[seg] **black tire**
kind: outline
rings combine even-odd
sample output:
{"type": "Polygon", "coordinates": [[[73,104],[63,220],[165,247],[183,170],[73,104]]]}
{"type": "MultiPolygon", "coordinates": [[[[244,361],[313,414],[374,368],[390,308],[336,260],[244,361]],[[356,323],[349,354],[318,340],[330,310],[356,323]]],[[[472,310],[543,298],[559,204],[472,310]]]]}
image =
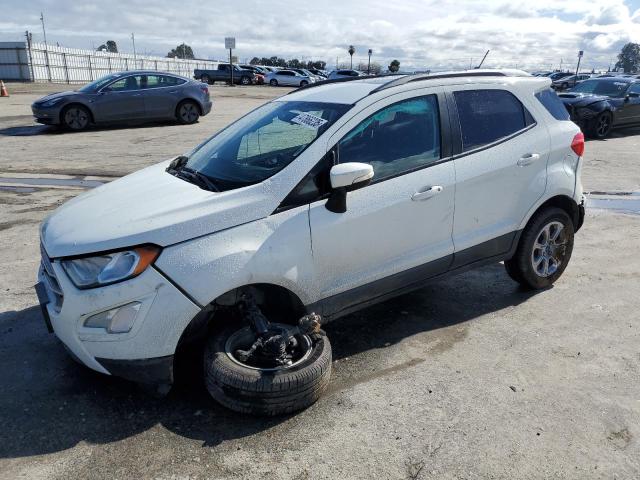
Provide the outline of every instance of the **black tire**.
{"type": "Polygon", "coordinates": [[[275,87],[278,86],[278,81],[274,79],[273,79],[269,81],[270,85],[275,87]]]}
{"type": "Polygon", "coordinates": [[[62,127],[67,130],[74,131],[81,131],[86,129],[91,124],[91,115],[89,110],[81,104],[73,104],[64,108],[60,117],[62,127]]]}
{"type": "Polygon", "coordinates": [[[570,261],[574,242],[574,225],[568,214],[562,209],[551,207],[537,212],[528,223],[521,235],[517,249],[513,257],[505,262],[505,268],[512,279],[529,289],[540,289],[549,288],[562,274],[570,261]],[[557,232],[557,237],[556,241],[551,240],[557,232]],[[543,245],[547,245],[543,248],[539,248],[543,245]]]}
{"type": "Polygon", "coordinates": [[[611,112],[607,111],[603,111],[595,118],[591,121],[589,126],[588,133],[591,138],[598,139],[603,139],[607,137],[611,131],[613,121],[613,117],[611,112]]]}
{"type": "Polygon", "coordinates": [[[212,84],[210,77],[207,75],[202,75],[200,80],[205,83],[210,84],[212,84]]]}
{"type": "Polygon", "coordinates": [[[242,76],[240,80],[240,82],[241,84],[246,86],[251,84],[251,80],[250,78],[246,76],[242,76]]]}
{"type": "Polygon", "coordinates": [[[302,80],[300,83],[300,87],[304,87],[309,84],[308,83],[306,80],[302,80]]]}
{"type": "Polygon", "coordinates": [[[181,102],[176,109],[176,118],[179,123],[184,125],[196,123],[198,121],[200,114],[200,110],[198,105],[195,101],[187,100],[181,102]]]}
{"type": "Polygon", "coordinates": [[[226,352],[225,345],[230,336],[243,326],[227,326],[217,333],[212,334],[207,343],[204,356],[204,365],[206,385],[211,396],[222,405],[237,412],[263,416],[273,416],[290,413],[304,409],[316,402],[326,388],[330,380],[332,356],[330,342],[324,334],[311,334],[312,348],[308,357],[293,367],[281,370],[265,371],[244,366],[232,360],[226,352]]]}

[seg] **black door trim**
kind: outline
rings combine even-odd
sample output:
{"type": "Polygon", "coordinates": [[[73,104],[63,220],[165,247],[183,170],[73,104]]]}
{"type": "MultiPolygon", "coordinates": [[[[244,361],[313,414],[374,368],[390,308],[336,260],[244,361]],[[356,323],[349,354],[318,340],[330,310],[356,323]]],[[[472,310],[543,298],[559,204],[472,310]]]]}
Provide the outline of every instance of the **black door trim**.
{"type": "Polygon", "coordinates": [[[415,290],[422,287],[429,281],[464,272],[482,266],[499,262],[510,258],[514,255],[522,231],[514,231],[475,246],[410,269],[383,278],[355,288],[337,294],[306,306],[307,311],[320,313],[323,317],[323,324],[369,306],[415,290]]]}

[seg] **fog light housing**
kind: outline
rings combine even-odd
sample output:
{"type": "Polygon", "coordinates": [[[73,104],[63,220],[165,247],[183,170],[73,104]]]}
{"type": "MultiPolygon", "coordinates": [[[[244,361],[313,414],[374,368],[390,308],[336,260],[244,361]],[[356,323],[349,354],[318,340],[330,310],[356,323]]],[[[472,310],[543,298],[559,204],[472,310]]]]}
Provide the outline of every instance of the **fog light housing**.
{"type": "Polygon", "coordinates": [[[134,302],[109,310],[93,315],[84,321],[84,326],[90,328],[100,328],[104,329],[109,333],[126,333],[130,331],[133,325],[142,304],[139,302],[134,302]]]}

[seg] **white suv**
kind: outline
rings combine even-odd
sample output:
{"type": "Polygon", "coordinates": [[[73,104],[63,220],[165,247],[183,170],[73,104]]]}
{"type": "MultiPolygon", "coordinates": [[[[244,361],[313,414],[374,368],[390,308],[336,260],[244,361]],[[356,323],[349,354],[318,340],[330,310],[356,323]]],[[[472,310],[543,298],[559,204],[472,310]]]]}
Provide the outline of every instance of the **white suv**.
{"type": "Polygon", "coordinates": [[[319,324],[421,286],[425,281],[490,263],[504,261],[508,275],[528,288],[540,289],[551,285],[564,272],[572,252],[574,235],[584,218],[580,173],[584,138],[550,87],[550,79],[503,72],[477,71],[447,74],[380,77],[310,85],[257,108],[183,156],[147,168],[73,199],[53,213],[41,226],[42,262],[37,289],[47,323],[77,360],[100,372],[167,387],[172,383],[175,354],[202,345],[207,388],[216,400],[237,411],[271,415],[300,409],[313,403],[327,386],[331,369],[331,347],[319,324]]]}

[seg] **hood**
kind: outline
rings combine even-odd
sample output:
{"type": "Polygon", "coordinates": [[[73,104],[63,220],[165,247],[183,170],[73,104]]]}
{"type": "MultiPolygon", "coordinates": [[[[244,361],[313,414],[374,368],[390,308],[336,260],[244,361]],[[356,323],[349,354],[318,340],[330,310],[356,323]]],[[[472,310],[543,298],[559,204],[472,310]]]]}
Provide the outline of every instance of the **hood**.
{"type": "Polygon", "coordinates": [[[268,182],[220,193],[207,191],[165,172],[169,160],[139,171],[85,193],[69,201],[53,212],[41,225],[41,240],[47,252],[52,258],[87,254],[123,248],[147,243],[166,246],[269,216],[277,206],[277,200],[267,194],[269,190],[268,182]]]}
{"type": "Polygon", "coordinates": [[[594,94],[578,93],[567,92],[563,93],[559,93],[558,96],[563,102],[563,103],[578,107],[587,106],[591,104],[603,101],[608,101],[611,99],[605,96],[594,94]]]}
{"type": "Polygon", "coordinates": [[[33,103],[40,103],[51,100],[55,98],[65,97],[69,96],[80,95],[81,93],[77,91],[66,91],[62,92],[59,92],[50,94],[40,98],[33,103]]]}

